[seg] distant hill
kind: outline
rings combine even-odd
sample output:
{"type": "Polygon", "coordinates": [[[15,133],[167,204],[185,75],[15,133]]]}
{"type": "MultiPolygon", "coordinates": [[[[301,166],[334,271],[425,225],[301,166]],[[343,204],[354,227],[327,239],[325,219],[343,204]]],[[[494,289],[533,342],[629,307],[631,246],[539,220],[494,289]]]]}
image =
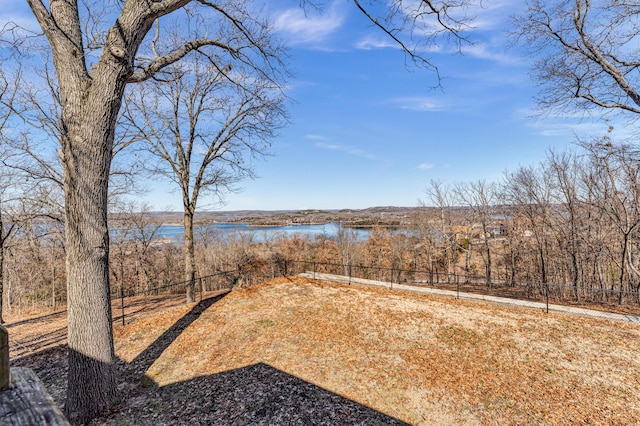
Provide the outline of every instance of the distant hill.
{"type": "MultiPolygon", "coordinates": [[[[420,211],[425,211],[424,207],[377,206],[364,209],[335,209],[321,210],[317,209],[299,210],[247,210],[225,211],[202,211],[196,213],[196,223],[224,222],[245,223],[253,225],[314,224],[319,224],[331,222],[344,222],[358,224],[362,226],[377,224],[383,226],[396,226],[408,223],[408,217],[420,211]]],[[[164,223],[182,223],[182,212],[155,211],[150,214],[158,221],[164,223]]]]}

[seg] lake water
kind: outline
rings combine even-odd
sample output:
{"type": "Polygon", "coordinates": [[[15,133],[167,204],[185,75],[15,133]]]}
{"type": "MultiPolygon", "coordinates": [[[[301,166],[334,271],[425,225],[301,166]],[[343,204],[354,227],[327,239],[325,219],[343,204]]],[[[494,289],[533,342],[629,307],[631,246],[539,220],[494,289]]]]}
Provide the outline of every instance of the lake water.
{"type": "MultiPolygon", "coordinates": [[[[327,224],[270,226],[250,226],[246,224],[234,223],[214,223],[209,225],[196,225],[194,231],[196,234],[203,231],[202,227],[206,226],[209,228],[204,232],[211,232],[212,235],[221,236],[231,236],[235,235],[250,238],[255,242],[262,242],[270,240],[280,236],[291,237],[297,234],[298,235],[312,239],[316,236],[323,235],[330,238],[336,237],[342,225],[336,222],[332,222],[327,224]]],[[[184,233],[184,227],[176,225],[162,225],[157,234],[159,238],[172,238],[177,241],[182,241],[184,233]]],[[[369,235],[369,229],[349,229],[349,231],[354,232],[358,240],[366,240],[369,235]]]]}

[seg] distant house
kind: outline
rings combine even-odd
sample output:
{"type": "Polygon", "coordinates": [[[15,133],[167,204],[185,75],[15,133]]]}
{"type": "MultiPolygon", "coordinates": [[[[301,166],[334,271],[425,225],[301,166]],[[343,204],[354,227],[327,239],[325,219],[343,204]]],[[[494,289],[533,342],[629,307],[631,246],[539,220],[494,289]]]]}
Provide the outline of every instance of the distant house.
{"type": "Polygon", "coordinates": [[[486,235],[483,236],[483,229],[482,224],[477,223],[472,225],[471,232],[471,237],[476,237],[481,239],[485,238],[508,235],[507,228],[502,224],[495,224],[487,225],[485,229],[486,229],[486,235]]]}
{"type": "Polygon", "coordinates": [[[486,227],[487,232],[488,234],[492,234],[494,236],[499,236],[506,235],[507,233],[505,228],[502,223],[497,225],[490,225],[486,227]]]}

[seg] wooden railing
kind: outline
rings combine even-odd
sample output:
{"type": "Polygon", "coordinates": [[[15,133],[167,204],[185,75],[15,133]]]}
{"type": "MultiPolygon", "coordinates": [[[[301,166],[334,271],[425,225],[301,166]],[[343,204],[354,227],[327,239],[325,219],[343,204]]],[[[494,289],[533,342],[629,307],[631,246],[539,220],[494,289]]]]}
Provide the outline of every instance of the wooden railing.
{"type": "Polygon", "coordinates": [[[0,421],[3,425],[20,426],[42,425],[55,426],[68,426],[69,423],[36,374],[30,368],[10,368],[9,361],[9,342],[7,329],[0,324],[0,421]]]}

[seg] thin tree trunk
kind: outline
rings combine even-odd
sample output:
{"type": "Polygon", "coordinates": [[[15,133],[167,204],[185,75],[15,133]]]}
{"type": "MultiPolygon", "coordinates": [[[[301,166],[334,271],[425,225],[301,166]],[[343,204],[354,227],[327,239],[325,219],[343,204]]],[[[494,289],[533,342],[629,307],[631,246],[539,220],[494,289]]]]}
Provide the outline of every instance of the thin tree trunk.
{"type": "Polygon", "coordinates": [[[510,286],[514,287],[515,286],[516,274],[516,260],[515,251],[512,245],[511,241],[509,241],[510,251],[510,286]]]}
{"type": "Polygon", "coordinates": [[[12,232],[14,226],[11,226],[9,230],[5,232],[4,224],[2,215],[1,204],[0,207],[0,324],[4,323],[3,311],[4,299],[4,277],[5,255],[5,247],[7,240],[12,232]]]}
{"type": "Polygon", "coordinates": [[[487,287],[491,288],[492,284],[492,274],[491,276],[492,268],[492,262],[490,249],[489,242],[487,234],[486,225],[487,224],[483,223],[482,228],[484,236],[484,242],[486,253],[486,283],[487,287]]]}
{"type": "Polygon", "coordinates": [[[574,250],[571,254],[572,280],[574,295],[576,301],[580,301],[580,297],[578,289],[579,273],[579,269],[578,264],[577,255],[574,250]]]}
{"type": "Polygon", "coordinates": [[[55,266],[53,257],[52,255],[51,262],[51,280],[52,300],[52,311],[55,312],[56,308],[56,301],[55,280],[55,266]]]}
{"type": "Polygon", "coordinates": [[[539,244],[540,269],[541,275],[541,282],[545,284],[548,282],[547,271],[543,246],[542,244],[539,244]]]}
{"type": "Polygon", "coordinates": [[[5,243],[3,232],[4,232],[3,227],[2,219],[0,214],[0,324],[4,324],[3,313],[4,277],[4,266],[5,254],[4,241],[5,243]]]}
{"type": "Polygon", "coordinates": [[[465,256],[465,268],[466,284],[470,284],[470,272],[471,250],[471,240],[469,235],[467,238],[468,245],[467,250],[465,256]]]}
{"type": "Polygon", "coordinates": [[[627,270],[626,260],[628,248],[629,234],[624,234],[623,239],[623,245],[622,252],[620,260],[621,260],[621,268],[619,281],[619,285],[618,304],[621,304],[622,302],[624,287],[624,280],[627,270]]]}
{"type": "Polygon", "coordinates": [[[191,303],[195,302],[195,255],[193,231],[193,213],[187,209],[185,209],[184,218],[184,238],[185,242],[184,249],[185,273],[184,279],[187,284],[187,303],[191,303]]]}

